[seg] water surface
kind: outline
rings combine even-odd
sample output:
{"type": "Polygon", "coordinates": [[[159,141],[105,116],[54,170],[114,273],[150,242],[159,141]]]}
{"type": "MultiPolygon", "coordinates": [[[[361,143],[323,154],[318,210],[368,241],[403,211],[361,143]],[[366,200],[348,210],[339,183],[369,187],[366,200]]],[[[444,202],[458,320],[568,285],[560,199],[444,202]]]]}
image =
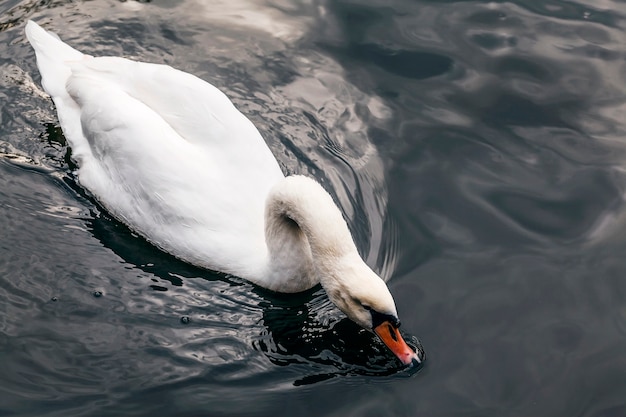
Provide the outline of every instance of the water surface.
{"type": "Polygon", "coordinates": [[[150,415],[524,416],[626,416],[626,210],[624,205],[626,114],[626,5],[619,1],[408,1],[114,1],[51,1],[3,0],[0,7],[0,179],[0,415],[33,416],[150,415]],[[389,281],[407,335],[419,336],[428,354],[427,366],[413,376],[402,371],[381,345],[337,311],[319,288],[294,297],[275,295],[241,280],[193,268],[157,250],[110,217],[79,184],[51,102],[41,90],[34,55],[22,34],[25,21],[32,18],[87,54],[120,56],[172,65],[221,87],[258,127],[285,172],[313,175],[333,194],[349,222],[358,247],[369,265],[389,281]]]}

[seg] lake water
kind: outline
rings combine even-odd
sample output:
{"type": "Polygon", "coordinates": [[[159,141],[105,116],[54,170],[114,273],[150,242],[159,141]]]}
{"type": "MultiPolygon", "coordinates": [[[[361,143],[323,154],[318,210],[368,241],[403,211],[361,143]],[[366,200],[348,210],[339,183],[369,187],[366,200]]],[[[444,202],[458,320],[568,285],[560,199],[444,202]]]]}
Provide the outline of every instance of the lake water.
{"type": "Polygon", "coordinates": [[[1,0],[0,13],[0,416],[585,416],[626,416],[626,5],[623,1],[521,0],[510,1],[188,0],[123,1],[1,0]],[[298,296],[275,295],[241,280],[196,269],[158,251],[111,218],[79,184],[51,102],[41,90],[34,55],[22,32],[26,20],[32,18],[83,52],[168,64],[196,75],[221,88],[258,127],[285,172],[313,175],[337,198],[367,263],[385,278],[395,298],[406,337],[423,342],[427,364],[414,375],[403,371],[382,345],[336,310],[319,287],[298,296]]]}

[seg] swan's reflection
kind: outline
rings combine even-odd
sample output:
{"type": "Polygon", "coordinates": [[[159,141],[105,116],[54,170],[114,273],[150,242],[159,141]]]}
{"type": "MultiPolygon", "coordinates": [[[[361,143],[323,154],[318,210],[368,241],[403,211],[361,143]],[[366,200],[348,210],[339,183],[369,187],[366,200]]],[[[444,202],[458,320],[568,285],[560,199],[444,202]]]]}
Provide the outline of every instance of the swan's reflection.
{"type": "MultiPolygon", "coordinates": [[[[263,308],[263,320],[266,330],[254,344],[254,348],[264,353],[272,363],[283,366],[294,364],[309,364],[313,372],[296,381],[296,385],[310,384],[339,376],[359,375],[384,376],[395,374],[405,369],[374,334],[363,329],[337,311],[321,289],[314,289],[309,292],[296,295],[267,294],[265,300],[260,303],[263,308]]],[[[424,352],[417,338],[406,338],[412,344],[411,348],[418,349],[423,357],[424,352]]],[[[419,369],[411,369],[411,374],[419,369]]]]}
{"type": "MultiPolygon", "coordinates": [[[[94,236],[106,247],[112,250],[126,262],[163,281],[157,284],[150,284],[151,288],[158,291],[167,291],[166,281],[175,286],[182,286],[187,279],[201,278],[210,281],[221,281],[221,290],[208,297],[222,297],[239,304],[242,309],[259,309],[262,318],[258,326],[245,331],[261,330],[257,335],[243,334],[253,344],[250,348],[262,353],[276,366],[304,365],[304,376],[293,383],[299,385],[315,383],[339,376],[363,375],[372,376],[387,376],[402,372],[404,368],[375,335],[363,329],[348,319],[333,306],[322,289],[318,286],[306,292],[295,294],[279,294],[251,285],[248,299],[242,300],[241,281],[224,275],[210,272],[185,263],[157,249],[104,212],[100,212],[87,222],[94,236]]],[[[229,308],[211,315],[224,322],[217,327],[237,326],[237,321],[230,320],[233,313],[229,308]]],[[[404,336],[412,348],[423,351],[417,339],[404,336]]],[[[216,302],[218,310],[223,302],[216,302]]]]}

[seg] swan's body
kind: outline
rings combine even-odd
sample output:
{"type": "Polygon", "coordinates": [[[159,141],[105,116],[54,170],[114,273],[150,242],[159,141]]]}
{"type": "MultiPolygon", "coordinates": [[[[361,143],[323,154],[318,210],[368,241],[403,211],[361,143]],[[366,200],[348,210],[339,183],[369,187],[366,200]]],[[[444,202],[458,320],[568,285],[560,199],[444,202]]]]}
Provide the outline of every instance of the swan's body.
{"type": "MultiPolygon", "coordinates": [[[[382,320],[398,321],[393,299],[385,284],[360,258],[344,219],[328,193],[315,181],[302,176],[284,177],[275,159],[255,127],[218,89],[194,76],[163,65],[141,63],[114,57],[94,58],[78,52],[32,22],[28,22],[25,33],[35,50],[44,88],[54,99],[61,125],[79,167],[78,180],[116,217],[155,245],[183,260],[202,267],[239,276],[271,290],[286,292],[304,291],[320,282],[333,302],[353,320],[371,330],[382,320]]],[[[405,364],[420,358],[406,346],[400,354],[390,346],[405,364]]]]}

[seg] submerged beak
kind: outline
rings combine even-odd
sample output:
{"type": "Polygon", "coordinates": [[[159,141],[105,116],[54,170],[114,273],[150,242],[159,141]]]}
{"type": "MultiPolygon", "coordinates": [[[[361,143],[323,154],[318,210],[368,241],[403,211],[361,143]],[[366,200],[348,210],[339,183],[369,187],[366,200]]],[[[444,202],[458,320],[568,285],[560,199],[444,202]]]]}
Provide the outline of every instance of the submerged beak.
{"type": "Polygon", "coordinates": [[[384,321],[373,329],[374,331],[383,342],[396,356],[404,365],[419,365],[422,361],[416,352],[411,349],[403,339],[397,327],[393,326],[390,321],[384,321]]]}

